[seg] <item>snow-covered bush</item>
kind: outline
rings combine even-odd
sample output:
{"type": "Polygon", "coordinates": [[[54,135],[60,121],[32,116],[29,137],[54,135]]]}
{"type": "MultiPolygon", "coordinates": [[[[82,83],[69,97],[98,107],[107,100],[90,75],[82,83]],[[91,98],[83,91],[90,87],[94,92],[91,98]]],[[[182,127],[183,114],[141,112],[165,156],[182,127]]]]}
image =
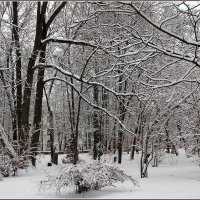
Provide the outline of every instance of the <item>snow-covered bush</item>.
{"type": "Polygon", "coordinates": [[[43,180],[41,182],[40,187],[45,190],[52,189],[56,191],[56,192],[60,192],[66,189],[67,188],[72,188],[77,192],[79,193],[90,190],[97,190],[103,187],[108,186],[112,186],[116,182],[123,182],[127,180],[132,181],[130,182],[134,185],[138,185],[137,181],[135,180],[130,176],[126,174],[121,170],[117,167],[111,166],[97,161],[97,162],[90,164],[87,165],[84,163],[79,164],[75,165],[68,165],[61,170],[59,174],[55,176],[49,175],[43,180]]]}
{"type": "Polygon", "coordinates": [[[5,177],[7,177],[11,175],[15,176],[17,173],[19,169],[23,169],[28,167],[29,163],[29,160],[28,159],[23,157],[24,156],[20,156],[13,158],[11,158],[5,155],[4,157],[4,161],[0,163],[0,173],[5,177]]]}

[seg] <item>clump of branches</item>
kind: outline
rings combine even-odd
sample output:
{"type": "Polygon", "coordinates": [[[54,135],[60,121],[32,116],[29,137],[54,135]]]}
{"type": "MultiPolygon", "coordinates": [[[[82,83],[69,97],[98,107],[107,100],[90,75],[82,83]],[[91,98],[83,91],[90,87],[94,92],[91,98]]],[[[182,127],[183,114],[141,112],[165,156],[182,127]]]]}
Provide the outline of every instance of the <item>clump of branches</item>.
{"type": "Polygon", "coordinates": [[[113,184],[117,182],[122,182],[122,183],[127,180],[131,181],[132,184],[138,186],[138,182],[135,180],[130,176],[126,174],[121,170],[117,167],[111,166],[97,161],[97,162],[90,164],[86,164],[68,165],[63,168],[59,174],[55,176],[49,175],[46,176],[44,180],[41,181],[40,185],[40,189],[47,190],[52,189],[55,191],[60,193],[62,191],[66,190],[67,188],[72,189],[73,189],[78,193],[80,193],[91,190],[98,190],[103,187],[108,186],[114,186],[113,184]]]}

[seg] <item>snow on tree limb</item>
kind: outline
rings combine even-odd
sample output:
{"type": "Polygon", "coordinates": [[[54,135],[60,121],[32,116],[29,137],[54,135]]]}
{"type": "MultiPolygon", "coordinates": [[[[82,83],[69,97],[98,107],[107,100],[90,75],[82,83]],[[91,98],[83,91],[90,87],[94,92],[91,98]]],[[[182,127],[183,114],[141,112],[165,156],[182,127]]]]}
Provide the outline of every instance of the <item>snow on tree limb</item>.
{"type": "Polygon", "coordinates": [[[167,84],[160,85],[156,85],[145,83],[141,81],[139,81],[140,83],[146,86],[148,86],[154,89],[162,88],[167,87],[173,86],[183,82],[196,83],[200,83],[200,80],[190,79],[192,80],[186,79],[181,79],[174,81],[167,84]]]}
{"type": "Polygon", "coordinates": [[[42,40],[42,42],[43,44],[51,42],[60,43],[71,44],[78,45],[82,45],[86,46],[93,47],[97,48],[99,46],[90,43],[86,41],[79,40],[75,40],[60,38],[49,38],[42,40]]]}
{"type": "MultiPolygon", "coordinates": [[[[119,24],[115,26],[117,26],[124,29],[125,30],[135,38],[141,40],[145,45],[154,49],[158,51],[156,52],[160,52],[170,57],[176,58],[182,60],[195,64],[196,66],[200,67],[199,56],[198,56],[194,53],[195,54],[189,53],[185,54],[177,51],[173,49],[165,48],[156,44],[149,39],[145,39],[140,35],[137,32],[137,34],[130,30],[126,27],[122,25],[119,24]]],[[[131,28],[130,26],[129,28],[131,28]]],[[[200,43],[199,44],[200,46],[200,43]]]]}
{"type": "MultiPolygon", "coordinates": [[[[170,18],[165,20],[165,21],[161,22],[161,24],[159,25],[154,22],[147,16],[137,8],[131,3],[129,5],[143,18],[149,23],[156,28],[161,31],[174,38],[179,40],[180,41],[190,45],[197,46],[199,47],[200,46],[200,42],[197,42],[192,40],[188,40],[182,36],[180,36],[176,34],[175,34],[168,30],[162,27],[163,24],[166,20],[170,20],[170,18]]],[[[173,17],[175,17],[174,15],[173,17]]]]}
{"type": "MultiPolygon", "coordinates": [[[[34,68],[50,68],[55,69],[61,73],[67,76],[72,77],[78,81],[80,81],[86,84],[93,85],[97,85],[102,87],[106,90],[110,92],[116,96],[137,96],[137,94],[133,93],[120,93],[116,92],[108,87],[101,83],[88,80],[80,77],[80,76],[65,70],[62,68],[58,66],[54,65],[47,65],[42,63],[38,63],[34,68]]],[[[50,81],[48,80],[50,79],[46,80],[46,81],[50,81]]]]}

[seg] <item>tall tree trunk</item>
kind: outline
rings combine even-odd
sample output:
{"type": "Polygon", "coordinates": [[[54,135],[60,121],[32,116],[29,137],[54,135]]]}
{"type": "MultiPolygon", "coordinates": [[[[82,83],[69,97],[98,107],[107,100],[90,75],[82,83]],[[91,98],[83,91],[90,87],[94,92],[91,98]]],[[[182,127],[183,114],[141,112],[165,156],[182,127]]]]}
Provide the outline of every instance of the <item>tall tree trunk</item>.
{"type": "MultiPolygon", "coordinates": [[[[39,68],[38,71],[37,80],[36,91],[36,95],[34,108],[33,127],[33,131],[31,139],[31,153],[32,151],[35,156],[37,153],[37,151],[40,144],[39,142],[41,130],[42,112],[42,103],[43,97],[44,81],[43,83],[45,70],[44,68],[39,68]]],[[[44,44],[41,49],[39,60],[39,63],[45,63],[46,51],[46,44],[44,44]]],[[[46,38],[47,34],[47,31],[45,21],[45,12],[42,14],[44,15],[42,19],[43,19],[42,24],[42,40],[46,38]]],[[[51,120],[51,111],[49,116],[50,118],[51,120]]],[[[35,162],[33,162],[32,163],[35,167],[35,162]]]]}
{"type": "Polygon", "coordinates": [[[24,142],[24,147],[22,147],[26,150],[28,147],[28,143],[29,131],[30,127],[29,127],[30,107],[31,95],[33,80],[34,71],[33,66],[35,65],[36,59],[38,55],[41,45],[41,41],[43,29],[43,24],[46,11],[47,3],[48,2],[43,2],[43,4],[41,7],[41,2],[38,2],[37,11],[36,31],[35,37],[33,50],[28,63],[27,72],[23,96],[22,111],[22,132],[20,140],[24,142]]]}
{"type": "MultiPolygon", "coordinates": [[[[78,141],[77,142],[78,137],[78,134],[76,132],[76,122],[75,105],[75,92],[72,86],[71,89],[71,121],[72,125],[71,142],[71,147],[72,147],[71,151],[73,158],[73,164],[76,164],[78,159],[78,151],[77,147],[78,141]]],[[[73,84],[74,82],[73,78],[71,78],[71,83],[73,84]]]]}
{"type": "MultiPolygon", "coordinates": [[[[122,128],[121,124],[120,126],[119,124],[118,137],[118,163],[121,164],[122,160],[123,144],[123,140],[124,134],[122,128]]],[[[119,118],[121,122],[124,122],[125,117],[126,113],[125,101],[124,98],[119,98],[119,114],[120,114],[119,118]]],[[[120,75],[119,80],[119,92],[122,92],[123,88],[123,82],[122,84],[123,79],[123,75],[120,75]]],[[[124,91],[126,90],[127,82],[125,81],[124,91]]]]}
{"type": "MultiPolygon", "coordinates": [[[[93,159],[96,160],[98,156],[100,160],[100,155],[101,157],[99,150],[100,147],[97,145],[100,145],[101,138],[100,127],[99,114],[98,110],[94,108],[93,122],[94,134],[94,142],[93,146],[94,144],[93,151],[93,159]]],[[[93,96],[94,102],[97,106],[98,105],[99,99],[99,91],[98,86],[94,85],[93,90],[94,98],[93,96]]]]}
{"type": "MultiPolygon", "coordinates": [[[[43,67],[42,69],[38,69],[38,73],[36,91],[36,96],[34,110],[33,127],[34,129],[33,134],[31,140],[31,149],[35,156],[38,149],[39,141],[41,129],[42,113],[42,107],[43,93],[44,81],[43,83],[45,70],[43,67]]],[[[41,40],[42,40],[46,39],[47,35],[48,29],[55,18],[59,13],[65,5],[67,3],[61,3],[56,10],[52,14],[47,22],[45,22],[45,18],[47,7],[48,2],[43,2],[40,15],[41,30],[40,41],[40,47],[41,49],[39,61],[41,63],[45,63],[46,52],[46,48],[47,44],[46,43],[42,45],[41,44],[41,40]]]]}
{"type": "Polygon", "coordinates": [[[133,142],[131,151],[131,155],[130,159],[133,160],[134,160],[135,152],[139,151],[138,150],[138,148],[136,148],[136,145],[138,141],[140,136],[142,126],[141,128],[141,120],[142,114],[141,112],[142,108],[142,104],[143,103],[139,102],[139,113],[137,119],[137,121],[135,129],[135,136],[133,136],[133,142]]]}
{"type": "MultiPolygon", "coordinates": [[[[67,85],[67,94],[69,111],[70,125],[71,131],[67,140],[66,153],[67,154],[66,156],[67,162],[71,163],[76,164],[78,160],[78,151],[77,147],[78,143],[78,134],[76,131],[77,128],[76,123],[75,105],[75,92],[73,87],[67,85]]],[[[68,66],[72,65],[71,64],[70,59],[70,46],[69,44],[67,53],[68,59],[68,66]]],[[[74,81],[72,77],[70,79],[71,84],[74,84],[74,81]]]]}
{"type": "Polygon", "coordinates": [[[170,153],[170,141],[168,127],[168,121],[169,121],[168,119],[165,125],[166,139],[166,147],[167,153],[170,153]]]}
{"type": "MultiPolygon", "coordinates": [[[[67,162],[72,163],[76,163],[76,159],[75,155],[76,150],[75,143],[76,138],[75,137],[75,116],[74,94],[74,89],[73,91],[71,87],[70,93],[68,89],[67,90],[68,103],[69,111],[70,123],[71,133],[69,134],[69,138],[67,138],[66,152],[66,156],[67,162]]],[[[71,83],[73,83],[73,79],[71,79],[71,83]]]]}
{"type": "MultiPolygon", "coordinates": [[[[33,131],[31,141],[31,151],[35,154],[38,149],[39,145],[39,141],[41,130],[42,112],[42,104],[43,96],[44,82],[43,84],[45,69],[43,68],[38,70],[37,84],[36,87],[36,95],[34,109],[33,127],[33,131]]],[[[40,58],[39,61],[41,63],[45,63],[45,59],[46,45],[44,45],[40,54],[40,58]]],[[[46,33],[45,34],[46,36],[46,33]]]]}
{"type": "Polygon", "coordinates": [[[47,105],[48,111],[48,120],[49,128],[47,129],[48,131],[48,133],[46,134],[50,135],[50,141],[51,157],[51,162],[55,164],[57,164],[57,161],[55,161],[55,155],[54,140],[54,124],[53,113],[51,109],[49,101],[47,95],[45,87],[44,86],[44,90],[46,98],[47,105]]]}
{"type": "Polygon", "coordinates": [[[21,70],[22,66],[21,57],[20,46],[19,37],[18,20],[18,2],[13,2],[13,36],[15,44],[16,50],[16,114],[17,128],[17,132],[18,136],[13,137],[13,139],[21,138],[21,112],[22,106],[21,108],[22,100],[22,83],[21,70]]]}

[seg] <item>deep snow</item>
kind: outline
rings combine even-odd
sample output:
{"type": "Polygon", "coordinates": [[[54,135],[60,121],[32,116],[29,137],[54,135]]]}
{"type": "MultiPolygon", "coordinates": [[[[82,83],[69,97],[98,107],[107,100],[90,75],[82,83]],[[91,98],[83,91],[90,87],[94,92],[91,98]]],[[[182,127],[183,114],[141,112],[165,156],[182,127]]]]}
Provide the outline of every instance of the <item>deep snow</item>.
{"type": "MultiPolygon", "coordinates": [[[[47,167],[47,163],[50,159],[50,155],[40,155],[38,158],[37,168],[30,167],[28,170],[21,170],[18,176],[5,178],[0,182],[0,198],[41,198],[111,198],[116,199],[125,198],[133,199],[144,198],[148,199],[163,198],[193,198],[200,199],[200,168],[198,164],[197,158],[194,157],[186,158],[184,151],[180,151],[180,155],[168,154],[163,157],[162,161],[158,167],[152,167],[150,164],[148,178],[141,179],[139,172],[139,155],[137,155],[136,159],[132,161],[129,160],[130,155],[126,153],[123,154],[123,162],[121,165],[112,162],[113,160],[111,156],[103,156],[103,160],[107,163],[119,166],[123,170],[134,178],[139,181],[140,187],[133,186],[129,181],[122,183],[117,183],[115,187],[105,187],[98,191],[91,191],[77,194],[73,191],[68,190],[57,195],[54,191],[39,191],[39,184],[43,177],[48,173],[52,174],[58,172],[62,164],[47,167]]],[[[91,162],[91,157],[87,154],[80,154],[80,158],[86,160],[86,162],[91,162]]],[[[59,155],[59,163],[61,163],[61,158],[65,155],[59,155]]]]}

